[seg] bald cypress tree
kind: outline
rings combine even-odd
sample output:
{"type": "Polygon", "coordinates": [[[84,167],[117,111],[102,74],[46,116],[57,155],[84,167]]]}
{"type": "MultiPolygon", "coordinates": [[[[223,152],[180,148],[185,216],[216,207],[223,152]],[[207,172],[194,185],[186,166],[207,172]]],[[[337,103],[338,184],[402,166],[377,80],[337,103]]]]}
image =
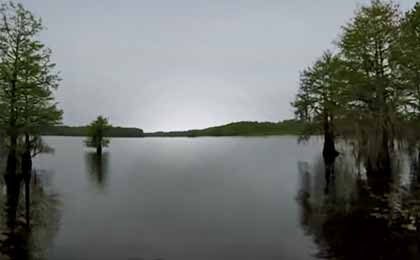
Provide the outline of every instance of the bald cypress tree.
{"type": "Polygon", "coordinates": [[[0,12],[0,105],[2,109],[0,113],[0,126],[7,133],[9,150],[7,167],[9,173],[14,173],[16,169],[18,151],[21,151],[30,161],[31,137],[38,139],[39,129],[44,126],[57,124],[61,119],[62,113],[56,106],[52,92],[57,88],[59,80],[58,74],[54,70],[55,64],[50,61],[51,52],[39,39],[39,33],[44,29],[40,18],[37,18],[20,4],[9,2],[1,5],[0,12]],[[20,137],[24,137],[24,141],[19,143],[20,137]],[[25,145],[17,146],[21,143],[25,145]]]}
{"type": "Polygon", "coordinates": [[[108,130],[112,127],[111,126],[106,118],[102,116],[98,116],[97,119],[87,126],[87,134],[88,138],[85,142],[88,147],[96,148],[97,155],[99,156],[103,153],[102,152],[103,147],[108,147],[109,143],[110,142],[108,138],[106,138],[108,130]]]}
{"type": "Polygon", "coordinates": [[[355,140],[359,149],[363,154],[369,172],[387,173],[391,170],[390,157],[394,147],[394,142],[398,137],[398,129],[400,125],[402,108],[406,95],[405,87],[399,80],[399,73],[396,59],[393,54],[398,37],[400,20],[400,13],[398,7],[391,2],[384,2],[375,0],[368,6],[364,6],[357,11],[355,18],[343,27],[343,33],[338,43],[341,56],[346,64],[349,77],[347,79],[348,89],[347,94],[347,119],[352,122],[353,134],[351,138],[355,140]]]}
{"type": "MultiPolygon", "coordinates": [[[[404,118],[406,121],[404,134],[406,135],[407,143],[410,151],[414,151],[415,148],[420,149],[420,3],[416,3],[413,9],[406,12],[401,22],[399,37],[394,50],[394,58],[398,61],[398,66],[400,81],[406,88],[406,94],[404,110],[405,112],[404,118]]],[[[420,162],[420,153],[418,153],[418,159],[420,162]]]]}
{"type": "Polygon", "coordinates": [[[335,140],[337,135],[336,120],[339,116],[340,110],[342,106],[341,94],[343,85],[341,79],[342,63],[338,56],[332,54],[331,52],[327,51],[313,65],[304,70],[301,74],[299,90],[294,102],[292,104],[295,109],[295,113],[299,119],[307,123],[306,134],[315,134],[322,133],[324,138],[323,155],[325,161],[329,163],[333,162],[338,153],[335,146],[335,140]]]}

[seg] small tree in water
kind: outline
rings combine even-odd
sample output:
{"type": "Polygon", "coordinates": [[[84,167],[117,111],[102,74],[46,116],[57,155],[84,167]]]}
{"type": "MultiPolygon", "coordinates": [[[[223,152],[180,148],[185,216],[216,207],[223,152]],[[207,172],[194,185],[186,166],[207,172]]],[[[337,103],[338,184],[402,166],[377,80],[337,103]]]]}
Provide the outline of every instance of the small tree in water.
{"type": "Polygon", "coordinates": [[[107,147],[109,144],[109,139],[106,138],[107,131],[111,128],[111,126],[106,118],[102,116],[98,116],[97,119],[87,126],[87,134],[88,138],[85,142],[88,147],[91,147],[96,148],[97,154],[100,155],[102,154],[102,149],[103,147],[107,147]]]}
{"type": "Polygon", "coordinates": [[[339,116],[342,105],[341,99],[343,84],[341,81],[341,73],[342,63],[339,57],[328,51],[314,63],[314,65],[304,70],[301,74],[299,91],[293,104],[297,118],[308,124],[302,137],[305,140],[312,134],[322,133],[324,137],[323,155],[325,162],[332,163],[338,154],[335,147],[335,138],[337,135],[335,124],[339,116]]]}

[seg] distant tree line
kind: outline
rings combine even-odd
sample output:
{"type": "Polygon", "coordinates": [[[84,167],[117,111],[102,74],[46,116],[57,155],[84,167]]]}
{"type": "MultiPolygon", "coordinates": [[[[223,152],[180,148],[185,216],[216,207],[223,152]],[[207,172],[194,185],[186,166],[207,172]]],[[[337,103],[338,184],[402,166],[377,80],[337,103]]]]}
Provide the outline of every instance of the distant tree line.
{"type": "MultiPolygon", "coordinates": [[[[79,136],[81,137],[88,136],[88,126],[51,126],[41,129],[41,135],[50,136],[79,136]]],[[[137,128],[119,127],[111,127],[105,131],[104,136],[107,137],[143,137],[144,134],[142,129],[137,128]]]]}
{"type": "Polygon", "coordinates": [[[302,71],[300,78],[300,86],[293,105],[298,119],[308,123],[303,136],[309,136],[314,132],[321,131],[324,137],[323,155],[326,161],[333,161],[338,154],[335,145],[338,137],[352,144],[359,160],[365,165],[368,173],[379,173],[383,175],[390,172],[392,156],[401,148],[418,149],[420,145],[420,2],[409,11],[402,13],[399,6],[389,1],[374,0],[369,5],[358,8],[353,19],[343,26],[334,51],[327,51],[310,66],[302,71]]]}
{"type": "Polygon", "coordinates": [[[167,132],[163,132],[145,133],[144,136],[147,137],[189,137],[212,136],[259,136],[282,135],[298,135],[302,133],[306,125],[302,122],[297,120],[286,120],[277,123],[271,122],[249,122],[251,121],[236,122],[220,126],[212,127],[204,129],[198,130],[177,131],[167,132]]]}

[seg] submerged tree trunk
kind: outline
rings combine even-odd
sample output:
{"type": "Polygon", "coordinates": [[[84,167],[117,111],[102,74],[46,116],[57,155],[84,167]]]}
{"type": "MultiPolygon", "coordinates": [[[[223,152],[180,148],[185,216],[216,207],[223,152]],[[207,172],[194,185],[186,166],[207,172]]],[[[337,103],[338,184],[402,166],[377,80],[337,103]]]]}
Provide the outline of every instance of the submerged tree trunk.
{"type": "Polygon", "coordinates": [[[96,151],[97,155],[100,156],[101,156],[102,152],[102,145],[98,145],[96,151]]]}
{"type": "Polygon", "coordinates": [[[7,200],[6,203],[7,225],[11,230],[11,232],[13,235],[16,224],[16,213],[19,199],[20,187],[20,182],[21,180],[19,175],[17,175],[17,138],[18,138],[16,129],[15,106],[15,82],[12,82],[12,98],[10,112],[10,117],[8,134],[10,138],[10,146],[6,164],[6,173],[4,177],[6,185],[7,200]]]}
{"type": "Polygon", "coordinates": [[[336,157],[338,156],[338,153],[335,148],[335,144],[333,136],[332,137],[331,133],[324,133],[324,140],[323,155],[324,161],[328,164],[330,164],[334,162],[336,157]]]}
{"type": "Polygon", "coordinates": [[[30,227],[30,215],[31,217],[30,208],[30,178],[29,180],[25,180],[25,213],[26,227],[29,231],[30,227]]]}
{"type": "Polygon", "coordinates": [[[31,151],[29,135],[28,133],[25,133],[25,149],[23,154],[22,155],[22,160],[21,165],[22,163],[22,172],[24,175],[30,175],[32,167],[32,162],[31,151]]]}
{"type": "Polygon", "coordinates": [[[331,184],[334,184],[335,178],[335,162],[331,162],[333,163],[325,163],[325,184],[324,193],[329,195],[330,191],[331,184]]]}
{"type": "MultiPolygon", "coordinates": [[[[388,102],[385,91],[385,86],[377,85],[377,103],[379,115],[378,114],[377,126],[376,126],[379,133],[378,137],[373,136],[372,138],[381,138],[378,140],[379,145],[374,150],[376,153],[375,160],[372,166],[374,166],[372,174],[380,176],[389,177],[391,173],[391,164],[390,147],[393,147],[393,142],[394,142],[391,130],[393,128],[392,123],[390,117],[389,109],[387,105],[388,102]]],[[[383,77],[383,71],[381,70],[378,74],[379,79],[383,77]]]]}
{"type": "Polygon", "coordinates": [[[10,137],[10,149],[8,155],[6,169],[6,173],[10,175],[14,175],[16,174],[17,162],[16,154],[17,138],[13,133],[10,137]]]}
{"type": "Polygon", "coordinates": [[[332,164],[335,160],[335,159],[338,155],[338,153],[335,147],[334,133],[328,117],[328,113],[324,113],[324,123],[323,121],[324,129],[324,141],[323,152],[322,152],[325,163],[328,165],[332,164]]]}
{"type": "Polygon", "coordinates": [[[6,207],[7,219],[6,217],[7,222],[7,226],[10,228],[12,233],[14,232],[16,225],[16,221],[18,204],[20,191],[20,186],[21,180],[19,175],[15,174],[6,174],[5,176],[6,190],[7,196],[6,207]]]}
{"type": "Polygon", "coordinates": [[[382,174],[389,175],[391,171],[391,161],[390,157],[389,140],[387,132],[384,130],[382,141],[381,150],[380,148],[377,164],[377,168],[382,174]]]}
{"type": "Polygon", "coordinates": [[[21,164],[23,177],[25,185],[25,218],[27,227],[29,230],[30,224],[30,184],[32,169],[32,160],[31,153],[30,138],[28,133],[25,133],[25,150],[23,154],[22,155],[22,160],[21,164]]]}
{"type": "Polygon", "coordinates": [[[368,160],[366,169],[368,175],[375,175],[375,177],[382,177],[386,179],[391,175],[392,168],[391,164],[390,145],[389,136],[387,130],[383,127],[380,143],[377,148],[376,156],[371,156],[368,160]]]}
{"type": "Polygon", "coordinates": [[[18,209],[20,192],[21,176],[17,174],[5,174],[6,192],[6,204],[5,211],[6,215],[5,217],[7,229],[7,243],[11,243],[11,247],[9,247],[7,255],[11,257],[11,259],[20,259],[18,256],[18,251],[19,249],[14,246],[18,238],[18,233],[17,235],[18,227],[18,223],[17,219],[18,215],[18,209]]]}
{"type": "Polygon", "coordinates": [[[390,149],[390,142],[388,132],[384,126],[380,142],[381,141],[377,148],[378,150],[376,156],[372,157],[375,159],[368,158],[366,169],[368,183],[372,191],[376,194],[382,194],[390,192],[390,186],[392,182],[392,178],[391,174],[392,170],[391,162],[390,149]]]}

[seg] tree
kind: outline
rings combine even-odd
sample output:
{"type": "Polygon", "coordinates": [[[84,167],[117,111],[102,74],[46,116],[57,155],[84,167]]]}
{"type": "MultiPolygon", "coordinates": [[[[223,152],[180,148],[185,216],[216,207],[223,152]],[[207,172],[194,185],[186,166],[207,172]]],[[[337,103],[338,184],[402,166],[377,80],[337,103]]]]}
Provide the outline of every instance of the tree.
{"type": "Polygon", "coordinates": [[[401,22],[400,32],[396,47],[394,50],[394,55],[399,67],[401,80],[410,92],[408,104],[410,107],[409,112],[413,112],[416,119],[420,119],[420,3],[416,3],[414,8],[406,13],[401,22]]]}
{"type": "Polygon", "coordinates": [[[332,54],[332,52],[326,51],[321,58],[317,60],[313,66],[306,69],[301,73],[300,86],[298,93],[295,100],[292,104],[295,108],[295,112],[297,117],[302,120],[309,123],[307,133],[317,133],[322,132],[324,136],[323,156],[326,162],[332,163],[338,154],[335,147],[336,127],[335,122],[338,116],[341,105],[340,97],[342,92],[341,71],[342,63],[338,56],[332,54]]]}
{"type": "MultiPolygon", "coordinates": [[[[419,122],[420,118],[420,3],[416,3],[413,9],[405,13],[405,15],[401,21],[400,32],[396,47],[394,50],[394,56],[397,61],[398,65],[400,80],[407,90],[407,93],[405,105],[405,119],[407,122],[405,126],[405,134],[409,148],[419,147],[420,138],[420,126],[419,122]]],[[[420,162],[420,154],[419,152],[418,157],[420,162]]]]}
{"type": "Polygon", "coordinates": [[[41,19],[34,16],[20,4],[9,2],[1,5],[0,10],[0,82],[1,86],[0,93],[0,125],[5,130],[9,140],[8,172],[12,173],[16,171],[17,158],[16,159],[20,136],[24,135],[24,146],[23,150],[24,162],[30,159],[31,143],[39,139],[38,132],[41,127],[56,124],[60,122],[62,114],[54,102],[53,91],[57,88],[59,80],[58,74],[54,70],[55,64],[50,62],[51,51],[43,45],[37,37],[43,29],[41,19]]]}
{"type": "Polygon", "coordinates": [[[87,126],[87,134],[88,138],[85,142],[88,147],[92,147],[97,149],[96,150],[97,154],[100,155],[102,154],[102,149],[103,147],[107,147],[109,144],[109,139],[105,138],[106,134],[107,136],[107,132],[111,127],[111,126],[106,118],[102,116],[98,116],[97,119],[87,126]]]}
{"type": "Polygon", "coordinates": [[[373,0],[370,6],[366,6],[357,11],[356,17],[343,28],[343,34],[337,44],[347,68],[347,88],[346,95],[348,99],[346,103],[346,119],[351,121],[353,130],[351,138],[356,140],[358,148],[365,158],[368,172],[389,172],[391,167],[390,162],[390,155],[394,147],[394,142],[398,137],[398,128],[405,96],[405,89],[399,80],[396,62],[393,53],[396,41],[398,37],[400,17],[398,7],[391,2],[384,3],[378,0],[373,0]]]}

